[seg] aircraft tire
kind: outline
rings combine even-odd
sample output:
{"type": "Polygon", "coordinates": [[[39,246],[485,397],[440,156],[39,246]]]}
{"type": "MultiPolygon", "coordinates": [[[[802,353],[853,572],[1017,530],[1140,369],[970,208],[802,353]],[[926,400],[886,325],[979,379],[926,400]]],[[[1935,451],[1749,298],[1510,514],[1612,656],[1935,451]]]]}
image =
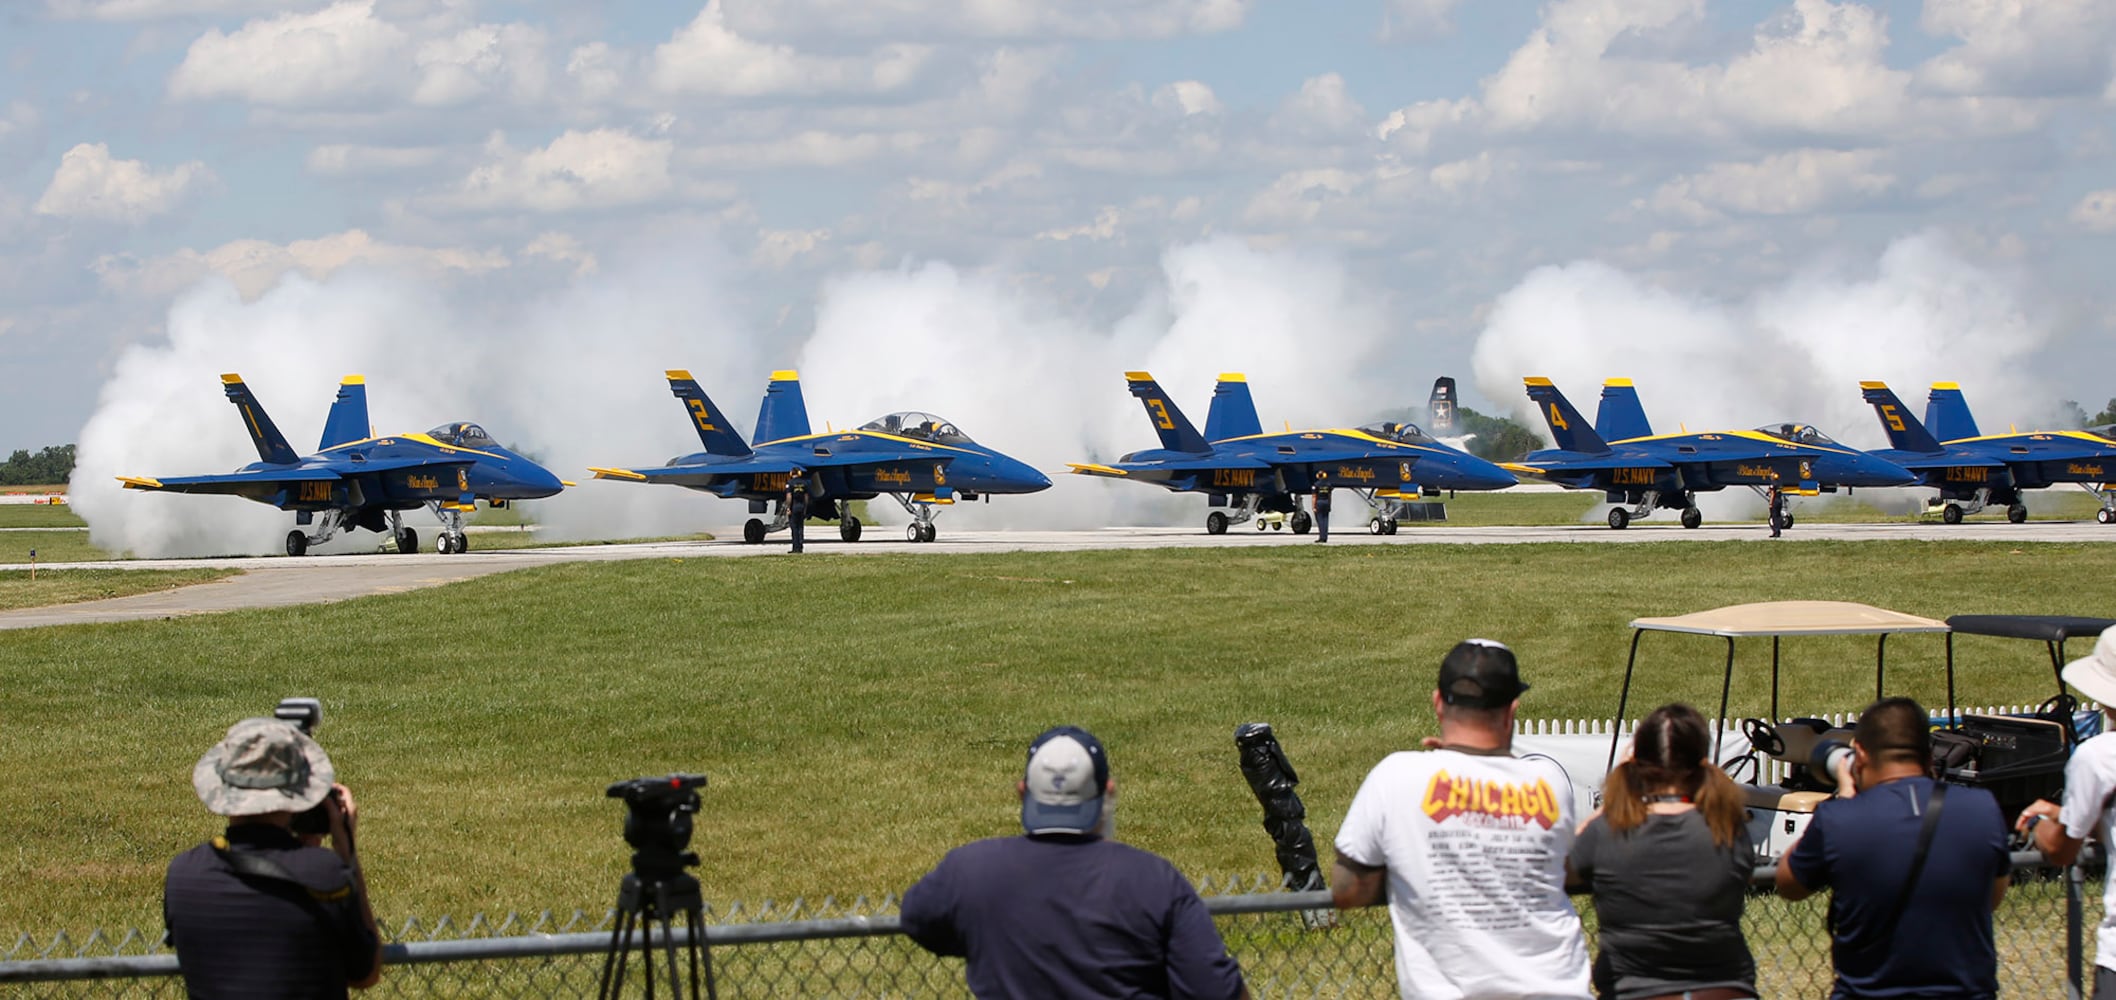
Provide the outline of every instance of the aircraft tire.
{"type": "Polygon", "coordinates": [[[1942,519],[1944,523],[1951,525],[1957,525],[1963,522],[1964,513],[1961,507],[1954,503],[1947,503],[1942,511],[1942,519]]]}
{"type": "Polygon", "coordinates": [[[452,552],[459,554],[469,551],[470,545],[467,534],[461,532],[453,533],[453,545],[452,552]]]}
{"type": "Polygon", "coordinates": [[[299,530],[289,531],[285,544],[286,554],[291,557],[300,557],[305,554],[308,546],[307,536],[299,530]]]}
{"type": "Polygon", "coordinates": [[[397,533],[396,539],[397,551],[401,554],[411,554],[417,552],[419,539],[415,530],[410,528],[404,528],[397,533]]]}
{"type": "Polygon", "coordinates": [[[848,514],[842,518],[839,528],[839,532],[842,540],[849,543],[858,541],[862,532],[862,524],[858,517],[848,514]]]}
{"type": "Polygon", "coordinates": [[[1680,523],[1684,529],[1696,529],[1701,525],[1702,521],[1701,511],[1696,506],[1689,506],[1682,510],[1680,516],[1680,523]]]}
{"type": "Polygon", "coordinates": [[[743,541],[748,544],[759,544],[764,540],[766,533],[766,527],[760,519],[751,518],[743,525],[743,541]]]}
{"type": "Polygon", "coordinates": [[[451,534],[445,531],[437,536],[436,545],[436,552],[442,554],[450,554],[453,550],[453,538],[451,534]]]}
{"type": "Polygon", "coordinates": [[[1384,521],[1384,535],[1393,536],[1398,533],[1399,525],[1394,519],[1388,519],[1384,521]]]}
{"type": "Polygon", "coordinates": [[[1622,530],[1626,528],[1631,520],[1630,513],[1626,508],[1618,506],[1611,508],[1607,520],[1608,525],[1611,529],[1622,530]]]}
{"type": "Polygon", "coordinates": [[[2024,504],[2016,503],[2008,506],[2006,513],[2009,522],[2015,524],[2023,523],[2027,520],[2028,512],[2024,504]]]}
{"type": "Polygon", "coordinates": [[[921,541],[927,543],[935,542],[937,538],[937,526],[929,522],[922,526],[922,536],[921,541]]]}
{"type": "Polygon", "coordinates": [[[2097,511],[2096,518],[2099,523],[2106,524],[2116,523],[2116,513],[2106,508],[2097,511]]]}
{"type": "Polygon", "coordinates": [[[1229,524],[1229,520],[1225,514],[1219,511],[1210,511],[1206,519],[1205,525],[1208,535],[1221,535],[1225,533],[1229,524]]]}
{"type": "Polygon", "coordinates": [[[1789,512],[1781,515],[1781,530],[1789,530],[1794,526],[1795,520],[1794,516],[1789,512]]]}
{"type": "Polygon", "coordinates": [[[1369,530],[1372,535],[1379,536],[1386,534],[1386,530],[1383,520],[1378,515],[1369,520],[1369,530]]]}
{"type": "Polygon", "coordinates": [[[1312,516],[1302,509],[1297,509],[1290,514],[1291,529],[1294,533],[1302,535],[1309,533],[1313,526],[1312,516]]]}

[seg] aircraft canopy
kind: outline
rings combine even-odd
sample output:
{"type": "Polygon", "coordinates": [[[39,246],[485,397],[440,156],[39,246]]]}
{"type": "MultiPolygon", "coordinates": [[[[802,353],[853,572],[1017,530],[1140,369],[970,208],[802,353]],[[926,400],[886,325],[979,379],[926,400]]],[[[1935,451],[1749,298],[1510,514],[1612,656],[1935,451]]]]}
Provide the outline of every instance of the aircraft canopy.
{"type": "Polygon", "coordinates": [[[1762,433],[1796,444],[1844,447],[1811,425],[1796,423],[1778,423],[1765,425],[1756,429],[1762,433]]]}
{"type": "Polygon", "coordinates": [[[1411,444],[1433,444],[1437,442],[1414,423],[1389,421],[1369,424],[1357,428],[1360,432],[1385,440],[1411,444]]]}
{"type": "Polygon", "coordinates": [[[880,417],[861,426],[858,430],[890,434],[943,445],[967,445],[975,443],[949,421],[933,414],[917,411],[901,411],[880,417]]]}
{"type": "Polygon", "coordinates": [[[458,447],[485,450],[496,448],[497,444],[482,427],[477,424],[468,422],[454,422],[437,426],[428,432],[428,436],[447,445],[458,447]]]}

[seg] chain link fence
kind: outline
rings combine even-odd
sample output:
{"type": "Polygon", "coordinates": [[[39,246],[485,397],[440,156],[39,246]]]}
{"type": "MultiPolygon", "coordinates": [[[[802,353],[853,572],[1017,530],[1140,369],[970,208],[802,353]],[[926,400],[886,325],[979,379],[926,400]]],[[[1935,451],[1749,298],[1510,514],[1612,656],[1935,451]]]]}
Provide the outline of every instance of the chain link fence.
{"type": "MultiPolygon", "coordinates": [[[[898,932],[895,897],[712,909],[707,914],[710,967],[721,997],[966,997],[960,960],[933,958],[898,932]]],[[[368,997],[591,997],[597,993],[614,914],[570,916],[400,922],[387,927],[386,971],[368,997]]],[[[1328,892],[1279,893],[1275,876],[1199,880],[1198,886],[1257,998],[1388,998],[1396,995],[1392,935],[1385,906],[1342,913],[1328,911],[1328,892]]],[[[182,997],[174,956],[161,945],[158,930],[35,939],[25,933],[0,955],[0,983],[12,983],[11,996],[182,997]]],[[[2067,997],[2067,930],[2083,938],[2082,968],[2093,968],[2093,928],[2101,915],[2099,874],[2084,877],[2082,923],[2069,923],[2066,872],[2037,866],[2035,855],[2016,855],[2015,883],[1995,918],[2001,990],[2008,997],[2067,997]]],[[[1764,997],[1828,995],[1832,979],[1825,894],[1795,904],[1770,895],[1767,870],[1761,870],[1743,921],[1764,997]]],[[[627,968],[628,994],[638,994],[643,960],[635,940],[627,968]]],[[[1593,946],[1593,907],[1577,899],[1593,946]]],[[[667,974],[665,954],[655,977],[667,974]]]]}

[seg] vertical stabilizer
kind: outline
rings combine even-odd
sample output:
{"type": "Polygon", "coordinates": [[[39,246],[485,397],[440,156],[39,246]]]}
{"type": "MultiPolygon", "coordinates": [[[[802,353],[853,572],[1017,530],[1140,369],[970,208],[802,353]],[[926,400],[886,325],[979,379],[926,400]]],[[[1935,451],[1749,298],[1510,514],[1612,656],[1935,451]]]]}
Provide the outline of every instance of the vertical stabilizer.
{"type": "Polygon", "coordinates": [[[1621,441],[1652,436],[1653,432],[1639,396],[1630,379],[1608,379],[1603,386],[1595,427],[1596,432],[1606,441],[1621,441]]]}
{"type": "Polygon", "coordinates": [[[1536,403],[1551,432],[1556,446],[1563,450],[1593,454],[1605,453],[1611,450],[1604,440],[1553,384],[1550,379],[1542,377],[1529,377],[1524,380],[1529,398],[1536,403]]]}
{"type": "Polygon", "coordinates": [[[780,370],[773,372],[760,407],[757,424],[752,439],[757,445],[789,438],[808,436],[811,432],[797,371],[780,370]]]}
{"type": "Polygon", "coordinates": [[[1982,436],[1957,382],[1936,382],[1930,390],[1925,418],[1926,428],[1937,441],[1946,442],[1982,436]]]}
{"type": "Polygon", "coordinates": [[[1164,449],[1197,454],[1207,453],[1212,450],[1208,442],[1193,426],[1149,374],[1142,371],[1126,372],[1128,389],[1142,401],[1164,449]]]}
{"type": "Polygon", "coordinates": [[[221,375],[226,396],[236,405],[242,416],[245,428],[249,433],[262,461],[277,464],[296,464],[299,458],[237,373],[221,375]]]}
{"type": "Polygon", "coordinates": [[[1258,436],[1262,434],[1261,424],[1244,373],[1224,373],[1219,376],[1208,412],[1203,436],[1206,440],[1215,442],[1239,437],[1258,436]]]}
{"type": "Polygon", "coordinates": [[[1873,406],[1889,439],[1890,447],[1899,450],[1924,453],[1938,453],[1943,450],[1937,439],[1913,416],[1885,383],[1876,381],[1864,381],[1860,383],[1863,398],[1873,406]]]}
{"type": "Polygon", "coordinates": [[[738,457],[751,454],[752,450],[734,430],[725,413],[709,399],[687,370],[669,370],[665,374],[673,394],[682,401],[707,454],[738,457]]]}
{"type": "Polygon", "coordinates": [[[1458,398],[1455,378],[1443,376],[1435,380],[1428,402],[1426,430],[1434,435],[1447,436],[1459,433],[1460,423],[1457,408],[1458,398]]]}
{"type": "Polygon", "coordinates": [[[328,415],[318,447],[319,451],[371,437],[371,425],[368,413],[364,376],[348,375],[342,380],[328,415]]]}

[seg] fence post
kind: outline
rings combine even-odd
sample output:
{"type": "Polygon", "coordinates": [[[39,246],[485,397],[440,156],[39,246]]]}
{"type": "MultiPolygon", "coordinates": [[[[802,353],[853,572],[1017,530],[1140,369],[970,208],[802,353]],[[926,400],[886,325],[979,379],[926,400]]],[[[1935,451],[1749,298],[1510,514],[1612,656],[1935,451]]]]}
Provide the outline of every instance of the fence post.
{"type": "Polygon", "coordinates": [[[2084,987],[2083,950],[2083,870],[2076,862],[2065,869],[2066,893],[2066,955],[2068,1000],[2082,1000],[2084,987]]]}

